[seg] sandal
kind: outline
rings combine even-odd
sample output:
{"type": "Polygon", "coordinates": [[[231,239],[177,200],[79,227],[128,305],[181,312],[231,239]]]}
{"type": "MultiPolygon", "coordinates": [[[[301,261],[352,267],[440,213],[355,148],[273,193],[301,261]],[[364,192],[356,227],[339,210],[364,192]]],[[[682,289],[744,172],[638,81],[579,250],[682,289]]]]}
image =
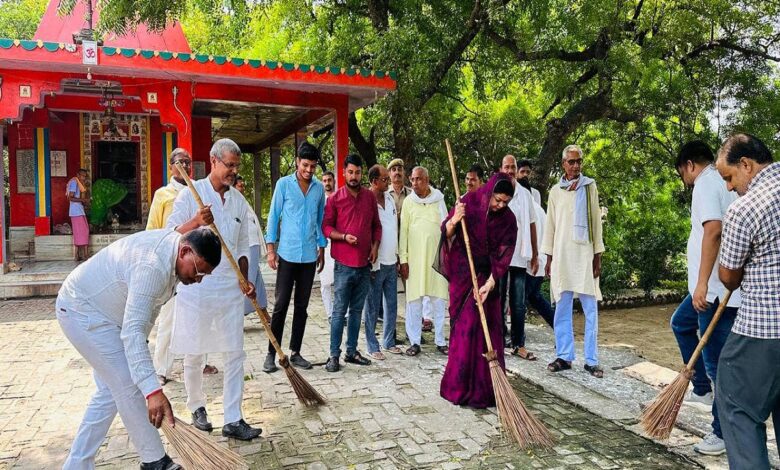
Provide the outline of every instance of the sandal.
{"type": "Polygon", "coordinates": [[[214,366],[206,364],[203,370],[203,374],[209,375],[213,375],[218,373],[220,371],[214,366]]]}
{"type": "Polygon", "coordinates": [[[415,344],[414,344],[407,349],[405,353],[408,356],[416,356],[420,354],[421,350],[420,346],[415,344]]]}
{"type": "Polygon", "coordinates": [[[352,355],[345,355],[344,360],[346,363],[350,363],[360,365],[370,365],[371,361],[361,355],[361,353],[357,351],[352,355]]]}
{"type": "Polygon", "coordinates": [[[531,352],[526,350],[524,355],[521,353],[521,349],[525,349],[524,348],[516,347],[517,348],[513,348],[510,354],[518,357],[525,360],[530,361],[536,361],[537,357],[531,352]]]}
{"type": "Polygon", "coordinates": [[[603,378],[603,369],[597,365],[594,366],[590,366],[586,364],[583,368],[594,377],[599,378],[603,378]]]}
{"type": "Polygon", "coordinates": [[[382,352],[378,351],[376,352],[369,353],[369,356],[374,359],[377,360],[385,360],[386,358],[384,354],[382,352]]]}
{"type": "Polygon", "coordinates": [[[557,372],[571,369],[571,363],[560,358],[558,358],[548,365],[547,369],[551,372],[557,372]]]}
{"type": "Polygon", "coordinates": [[[422,331],[425,332],[429,332],[433,330],[433,324],[432,320],[426,319],[424,319],[423,322],[422,327],[422,331]]]}
{"type": "Polygon", "coordinates": [[[394,354],[401,354],[403,353],[402,349],[397,346],[393,346],[389,348],[384,349],[389,353],[394,354]]]}

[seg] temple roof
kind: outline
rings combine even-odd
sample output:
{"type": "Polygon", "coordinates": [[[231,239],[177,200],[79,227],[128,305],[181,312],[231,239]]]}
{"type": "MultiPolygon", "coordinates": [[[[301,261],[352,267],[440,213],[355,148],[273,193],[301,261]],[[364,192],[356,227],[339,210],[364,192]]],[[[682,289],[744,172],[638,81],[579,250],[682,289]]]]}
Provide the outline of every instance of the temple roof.
{"type": "MultiPolygon", "coordinates": [[[[174,22],[161,32],[149,31],[145,25],[139,25],[134,32],[121,36],[110,34],[103,39],[103,45],[120,48],[139,49],[158,51],[182,52],[189,53],[191,49],[179,23],[174,22]]],[[[60,16],[57,11],[58,0],[50,0],[46,10],[39,24],[33,39],[47,42],[62,43],[73,43],[73,34],[88,26],[85,19],[86,7],[83,1],[77,2],[72,13],[67,16],[60,16]]],[[[93,14],[93,24],[97,24],[99,17],[99,9],[95,8],[93,14]]]]}

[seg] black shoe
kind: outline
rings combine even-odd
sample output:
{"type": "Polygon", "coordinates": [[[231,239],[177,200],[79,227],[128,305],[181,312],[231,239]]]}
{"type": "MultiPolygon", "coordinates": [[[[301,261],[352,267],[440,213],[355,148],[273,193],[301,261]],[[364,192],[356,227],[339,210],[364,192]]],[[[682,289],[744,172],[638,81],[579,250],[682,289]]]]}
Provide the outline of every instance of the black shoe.
{"type": "Polygon", "coordinates": [[[337,356],[330,356],[325,366],[325,369],[329,372],[335,372],[339,371],[340,367],[339,362],[339,357],[337,356]]]}
{"type": "Polygon", "coordinates": [[[446,356],[447,354],[448,356],[448,350],[449,350],[448,346],[444,345],[446,346],[437,346],[437,351],[446,356]]]}
{"type": "Polygon", "coordinates": [[[420,354],[421,350],[420,346],[415,344],[414,344],[408,348],[404,353],[408,356],[416,356],[420,354]]]}
{"type": "Polygon", "coordinates": [[[275,363],[275,354],[268,353],[264,362],[262,371],[266,373],[271,373],[279,370],[275,363]]]}
{"type": "Polygon", "coordinates": [[[192,417],[193,425],[198,429],[203,431],[210,432],[213,430],[213,426],[209,421],[205,407],[199,407],[196,411],[192,413],[192,417]]]}
{"type": "Polygon", "coordinates": [[[312,367],[311,363],[305,359],[298,353],[294,353],[289,356],[289,360],[291,364],[298,368],[303,369],[311,369],[312,367]]]}
{"type": "Polygon", "coordinates": [[[353,355],[349,356],[350,355],[345,355],[345,362],[360,365],[370,365],[371,361],[360,354],[357,350],[353,355]]]}
{"type": "Polygon", "coordinates": [[[249,425],[242,419],[236,422],[223,425],[222,430],[222,435],[226,437],[231,437],[239,440],[248,441],[256,438],[260,436],[262,432],[262,428],[254,428],[249,425]]]}
{"type": "Polygon", "coordinates": [[[183,470],[183,467],[175,463],[167,454],[159,460],[154,462],[144,463],[140,465],[141,470],[183,470]]]}

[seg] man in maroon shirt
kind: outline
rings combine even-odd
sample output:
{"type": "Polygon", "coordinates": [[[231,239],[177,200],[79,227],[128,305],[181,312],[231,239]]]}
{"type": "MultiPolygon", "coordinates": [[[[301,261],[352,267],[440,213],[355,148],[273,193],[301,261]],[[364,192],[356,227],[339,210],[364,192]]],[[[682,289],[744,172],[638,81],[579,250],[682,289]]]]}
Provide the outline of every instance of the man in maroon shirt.
{"type": "Polygon", "coordinates": [[[362,161],[358,155],[348,155],[345,161],[344,176],[346,184],[327,199],[322,227],[324,235],[331,240],[331,255],[334,260],[334,305],[331,323],[330,355],[325,368],[330,372],[338,372],[345,318],[348,309],[346,351],[345,362],[368,366],[371,362],[360,354],[357,349],[362,313],[370,282],[370,268],[377,258],[379,244],[381,240],[381,225],[375,196],[370,190],[361,187],[362,169],[362,161]]]}

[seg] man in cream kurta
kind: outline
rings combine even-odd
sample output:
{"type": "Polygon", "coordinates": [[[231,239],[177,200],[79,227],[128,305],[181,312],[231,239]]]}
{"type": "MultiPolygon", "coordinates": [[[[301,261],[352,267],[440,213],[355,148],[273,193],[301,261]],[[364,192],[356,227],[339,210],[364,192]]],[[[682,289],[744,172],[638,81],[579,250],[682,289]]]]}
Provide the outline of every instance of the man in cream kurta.
{"type": "Polygon", "coordinates": [[[414,191],[405,198],[401,214],[400,237],[398,249],[402,276],[406,281],[406,331],[411,345],[405,353],[411,356],[419,354],[422,329],[422,319],[423,297],[429,297],[433,313],[436,346],[440,353],[447,354],[447,348],[444,336],[445,305],[448,294],[448,285],[446,280],[432,268],[441,235],[441,222],[446,218],[447,212],[443,194],[436,189],[430,187],[428,173],[425,168],[415,167],[412,172],[410,179],[414,191]]]}
{"type": "MultiPolygon", "coordinates": [[[[188,408],[193,414],[193,423],[197,429],[212,431],[206,412],[206,397],[202,389],[203,377],[201,370],[204,353],[222,353],[224,362],[223,397],[224,416],[223,435],[243,440],[250,440],[260,435],[261,429],[250,427],[242,418],[241,406],[244,380],[243,367],[245,356],[243,348],[244,302],[237,276],[229,262],[222,264],[198,286],[181,286],[177,292],[171,351],[184,355],[184,377],[188,408]]],[[[238,262],[245,278],[248,273],[250,207],[241,193],[232,186],[240,166],[240,150],[234,142],[228,139],[221,139],[214,144],[210,152],[211,173],[204,179],[193,183],[205,206],[210,206],[210,213],[228,248],[238,262]]],[[[167,225],[181,232],[204,222],[198,219],[201,212],[189,188],[184,188],[177,197],[167,225]]],[[[250,284],[247,296],[254,296],[254,285],[250,284]]]]}
{"type": "Polygon", "coordinates": [[[601,298],[599,279],[601,267],[601,254],[604,250],[601,221],[596,184],[593,180],[581,174],[582,160],[582,151],[577,145],[569,145],[563,152],[564,177],[550,189],[546,227],[541,251],[547,255],[547,270],[551,280],[550,285],[551,293],[556,302],[554,323],[557,359],[547,367],[552,372],[569,369],[575,357],[572,323],[572,306],[575,295],[579,298],[586,316],[584,353],[586,370],[596,377],[603,377],[603,372],[598,365],[597,343],[598,315],[597,303],[601,298]]]}

